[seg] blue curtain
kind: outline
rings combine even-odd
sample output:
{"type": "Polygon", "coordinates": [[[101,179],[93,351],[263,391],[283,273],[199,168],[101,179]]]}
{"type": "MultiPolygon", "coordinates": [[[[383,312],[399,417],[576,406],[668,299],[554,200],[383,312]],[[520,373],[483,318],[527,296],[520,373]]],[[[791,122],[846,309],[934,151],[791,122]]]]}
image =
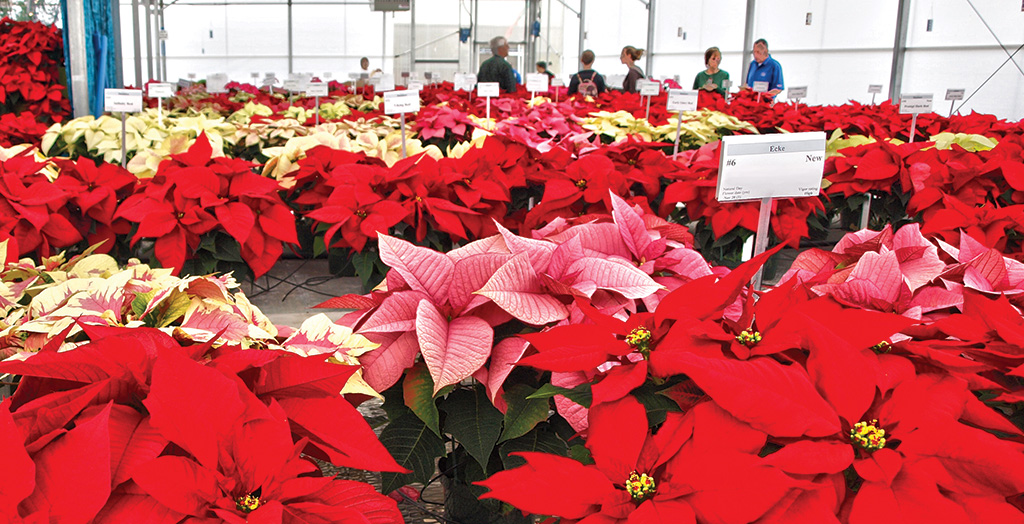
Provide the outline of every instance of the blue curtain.
{"type": "MultiPolygon", "coordinates": [[[[104,99],[104,89],[118,87],[121,81],[116,76],[116,53],[111,48],[115,39],[114,15],[111,11],[113,6],[111,0],[83,0],[85,23],[85,40],[88,47],[87,54],[87,63],[84,65],[88,75],[89,110],[95,117],[103,113],[104,99]]],[[[67,0],[61,0],[61,5],[64,28],[68,27],[67,14],[67,0]]],[[[64,33],[65,63],[68,63],[69,42],[66,30],[64,33]]],[[[70,78],[73,70],[80,71],[82,65],[70,63],[68,77],[70,78]]],[[[79,101],[72,100],[72,108],[79,101]]]]}

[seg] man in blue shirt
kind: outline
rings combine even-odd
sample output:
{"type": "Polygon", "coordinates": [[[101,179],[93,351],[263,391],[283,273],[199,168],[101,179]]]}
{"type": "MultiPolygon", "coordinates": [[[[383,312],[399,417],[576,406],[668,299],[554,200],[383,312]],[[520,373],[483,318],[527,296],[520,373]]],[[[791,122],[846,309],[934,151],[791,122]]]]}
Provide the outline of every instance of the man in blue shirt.
{"type": "Polygon", "coordinates": [[[753,51],[754,60],[751,63],[747,73],[746,86],[752,88],[755,81],[765,81],[769,83],[768,95],[775,96],[785,89],[784,85],[782,69],[780,64],[770,56],[768,49],[768,45],[765,39],[759,39],[754,42],[753,51]]]}

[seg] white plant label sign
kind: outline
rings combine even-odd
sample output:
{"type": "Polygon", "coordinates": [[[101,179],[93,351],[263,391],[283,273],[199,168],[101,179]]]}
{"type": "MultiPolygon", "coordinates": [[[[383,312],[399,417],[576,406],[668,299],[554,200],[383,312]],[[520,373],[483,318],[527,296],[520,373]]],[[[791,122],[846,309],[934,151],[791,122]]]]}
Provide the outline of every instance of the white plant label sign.
{"type": "Polygon", "coordinates": [[[306,85],[305,97],[324,97],[328,96],[328,84],[323,82],[311,82],[306,85]]]}
{"type": "Polygon", "coordinates": [[[541,73],[528,73],[526,76],[526,90],[532,92],[543,92],[549,90],[548,79],[549,81],[548,75],[541,73]]]}
{"type": "Polygon", "coordinates": [[[752,87],[754,92],[769,92],[769,82],[765,81],[755,81],[752,87]]]}
{"type": "Polygon", "coordinates": [[[721,144],[722,149],[716,197],[719,202],[729,202],[790,197],[815,197],[819,194],[824,167],[826,139],[824,131],[786,134],[723,136],[721,144]]]}
{"type": "Polygon", "coordinates": [[[660,94],[661,88],[661,83],[654,81],[642,81],[639,86],[641,96],[656,96],[660,94]]]}
{"type": "Polygon", "coordinates": [[[947,89],[945,97],[945,101],[956,101],[963,100],[965,95],[965,89],[961,88],[957,89],[947,89]]]}
{"type": "Polygon", "coordinates": [[[880,94],[882,91],[883,85],[879,84],[871,84],[868,89],[868,93],[871,94],[880,94]]]}
{"type": "Polygon", "coordinates": [[[925,93],[909,94],[905,93],[901,95],[899,113],[902,114],[916,114],[932,112],[933,94],[925,93]]]}
{"type": "Polygon", "coordinates": [[[143,94],[142,90],[136,89],[104,89],[104,110],[108,112],[134,113],[142,111],[143,105],[143,94]]]}
{"type": "Polygon", "coordinates": [[[806,98],[808,89],[807,86],[802,86],[800,87],[793,87],[789,88],[787,96],[790,99],[802,99],[806,98]]]}
{"type": "Polygon", "coordinates": [[[415,113],[419,111],[420,105],[419,91],[415,90],[405,90],[401,91],[390,91],[384,93],[384,110],[385,114],[415,113]]]}
{"type": "Polygon", "coordinates": [[[223,93],[227,92],[226,85],[229,80],[226,73],[216,73],[207,75],[207,93],[223,93]]]}
{"type": "Polygon", "coordinates": [[[148,96],[152,98],[168,98],[174,96],[174,90],[172,84],[168,83],[153,83],[148,85],[148,96]]]}
{"type": "Polygon", "coordinates": [[[499,83],[495,82],[482,82],[477,84],[477,96],[482,97],[499,97],[499,83]]]}
{"type": "Polygon", "coordinates": [[[693,111],[697,111],[698,95],[698,91],[694,90],[670,89],[669,88],[667,98],[666,110],[676,112],[693,111]]]}

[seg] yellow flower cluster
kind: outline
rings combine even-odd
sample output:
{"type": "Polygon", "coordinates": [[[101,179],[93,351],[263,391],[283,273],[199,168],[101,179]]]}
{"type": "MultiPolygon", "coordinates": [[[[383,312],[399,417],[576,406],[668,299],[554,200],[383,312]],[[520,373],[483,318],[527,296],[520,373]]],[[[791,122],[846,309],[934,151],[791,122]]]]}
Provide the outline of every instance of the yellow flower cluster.
{"type": "Polygon", "coordinates": [[[885,430],[879,427],[877,418],[867,422],[857,422],[850,431],[850,438],[853,443],[868,451],[876,451],[884,448],[886,444],[885,430]]]}
{"type": "Polygon", "coordinates": [[[636,471],[632,471],[626,484],[626,489],[636,503],[642,502],[653,497],[656,492],[656,485],[653,477],[649,476],[645,473],[639,475],[636,471]]]}

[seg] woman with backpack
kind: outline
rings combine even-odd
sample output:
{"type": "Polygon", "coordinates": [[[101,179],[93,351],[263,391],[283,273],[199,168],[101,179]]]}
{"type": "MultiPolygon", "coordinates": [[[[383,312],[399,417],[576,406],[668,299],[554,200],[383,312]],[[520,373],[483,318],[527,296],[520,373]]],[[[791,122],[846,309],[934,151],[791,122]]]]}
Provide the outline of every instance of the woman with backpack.
{"type": "Polygon", "coordinates": [[[643,71],[634,63],[643,56],[644,50],[629,46],[625,46],[622,51],[620,57],[621,63],[628,66],[628,72],[623,82],[623,92],[628,93],[635,93],[639,91],[637,84],[639,80],[645,78],[643,71]]]}
{"type": "Polygon", "coordinates": [[[603,77],[591,68],[595,59],[595,55],[592,50],[587,50],[582,53],[581,58],[582,70],[572,76],[570,82],[567,95],[571,96],[577,92],[585,96],[589,96],[593,97],[605,92],[606,88],[603,77]]]}

